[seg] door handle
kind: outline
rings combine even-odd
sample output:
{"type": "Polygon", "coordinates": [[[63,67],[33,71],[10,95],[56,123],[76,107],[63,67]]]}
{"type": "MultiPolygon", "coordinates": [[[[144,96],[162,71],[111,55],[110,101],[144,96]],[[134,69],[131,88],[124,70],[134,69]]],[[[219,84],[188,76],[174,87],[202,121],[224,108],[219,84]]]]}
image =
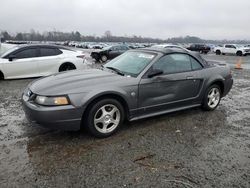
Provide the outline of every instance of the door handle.
{"type": "Polygon", "coordinates": [[[186,79],[189,80],[194,78],[194,76],[187,76],[186,79]]]}

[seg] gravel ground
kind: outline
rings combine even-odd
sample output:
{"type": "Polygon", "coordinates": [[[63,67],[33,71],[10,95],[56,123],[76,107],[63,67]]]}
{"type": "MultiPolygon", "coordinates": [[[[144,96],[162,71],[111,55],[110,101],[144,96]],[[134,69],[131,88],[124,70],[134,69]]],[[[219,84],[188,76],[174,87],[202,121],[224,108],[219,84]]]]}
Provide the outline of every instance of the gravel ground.
{"type": "Polygon", "coordinates": [[[234,79],[235,83],[229,95],[222,99],[220,106],[214,112],[205,112],[198,108],[133,122],[126,123],[116,135],[105,139],[96,139],[83,132],[72,132],[54,131],[34,126],[28,123],[21,108],[20,97],[23,90],[32,79],[5,81],[0,81],[0,187],[112,187],[244,187],[250,187],[250,70],[233,70],[234,79]]]}

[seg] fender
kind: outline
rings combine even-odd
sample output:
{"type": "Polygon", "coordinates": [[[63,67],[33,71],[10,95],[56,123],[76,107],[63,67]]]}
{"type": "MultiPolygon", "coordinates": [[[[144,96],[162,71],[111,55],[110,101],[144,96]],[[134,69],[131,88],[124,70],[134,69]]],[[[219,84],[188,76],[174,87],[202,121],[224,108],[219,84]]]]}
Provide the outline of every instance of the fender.
{"type": "MultiPolygon", "coordinates": [[[[87,107],[94,101],[99,98],[103,96],[111,95],[114,95],[122,99],[122,104],[124,107],[124,111],[125,109],[127,116],[126,114],[126,119],[129,119],[132,112],[131,112],[132,110],[131,109],[136,107],[137,103],[137,98],[135,98],[133,102],[133,100],[128,100],[128,97],[126,97],[127,93],[123,92],[119,92],[112,90],[113,91],[109,90],[111,91],[105,91],[98,93],[100,92],[93,94],[95,93],[90,93],[82,98],[81,102],[82,104],[82,106],[81,106],[83,114],[85,114],[87,107]],[[136,106],[133,106],[134,105],[136,106]]],[[[111,97],[114,98],[113,96],[111,97]]]]}
{"type": "Polygon", "coordinates": [[[85,107],[87,106],[93,101],[98,98],[102,96],[109,95],[115,95],[123,99],[126,103],[129,109],[131,109],[136,108],[137,102],[137,98],[133,98],[128,96],[128,93],[127,93],[119,88],[117,88],[117,89],[97,91],[93,91],[84,96],[81,100],[81,105],[85,107]]]}
{"type": "MultiPolygon", "coordinates": [[[[221,89],[224,89],[225,83],[225,78],[224,78],[220,75],[216,75],[215,77],[211,77],[207,80],[205,88],[206,87],[207,88],[212,85],[212,84],[216,82],[220,82],[222,84],[223,88],[221,89]]],[[[223,92],[223,91],[224,90],[220,91],[223,92]]]]}

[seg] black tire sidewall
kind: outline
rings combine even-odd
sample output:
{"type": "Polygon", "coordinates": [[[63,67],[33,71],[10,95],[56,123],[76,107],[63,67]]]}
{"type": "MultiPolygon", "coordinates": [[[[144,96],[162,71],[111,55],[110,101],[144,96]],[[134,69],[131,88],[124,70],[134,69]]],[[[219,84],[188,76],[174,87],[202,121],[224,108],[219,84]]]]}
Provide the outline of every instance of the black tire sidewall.
{"type": "Polygon", "coordinates": [[[242,56],[243,53],[241,51],[237,51],[236,55],[238,56],[242,56]]]}
{"type": "Polygon", "coordinates": [[[207,111],[212,111],[216,109],[220,103],[222,94],[221,91],[221,89],[218,85],[214,84],[215,85],[211,85],[206,91],[203,99],[202,108],[207,111]],[[217,88],[219,90],[220,94],[220,98],[218,104],[213,108],[209,107],[208,104],[208,95],[211,90],[212,89],[214,88],[217,88]]]}
{"type": "Polygon", "coordinates": [[[216,50],[216,55],[220,55],[221,54],[220,50],[216,50]]]}
{"type": "Polygon", "coordinates": [[[92,135],[99,138],[104,138],[109,136],[117,132],[124,120],[124,109],[120,102],[114,99],[102,99],[94,104],[89,108],[89,112],[87,114],[86,121],[86,125],[89,132],[92,135]],[[105,105],[106,104],[111,104],[115,106],[119,109],[121,118],[119,123],[118,125],[112,132],[108,133],[105,134],[100,132],[95,128],[94,121],[94,117],[98,109],[101,109],[99,108],[105,105]]]}
{"type": "Polygon", "coordinates": [[[76,66],[74,64],[70,63],[66,63],[62,64],[59,68],[59,72],[63,72],[71,70],[75,70],[76,68],[76,66]],[[72,69],[66,70],[65,69],[66,66],[71,66],[72,69]]]}

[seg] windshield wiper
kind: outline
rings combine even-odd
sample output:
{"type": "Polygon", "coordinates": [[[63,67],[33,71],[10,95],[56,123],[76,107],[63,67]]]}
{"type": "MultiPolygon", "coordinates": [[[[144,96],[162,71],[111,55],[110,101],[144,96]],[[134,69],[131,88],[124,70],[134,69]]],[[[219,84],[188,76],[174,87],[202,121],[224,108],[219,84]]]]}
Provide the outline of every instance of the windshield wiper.
{"type": "Polygon", "coordinates": [[[123,72],[116,68],[112,67],[104,67],[111,70],[122,76],[126,75],[123,73],[123,72]]]}

